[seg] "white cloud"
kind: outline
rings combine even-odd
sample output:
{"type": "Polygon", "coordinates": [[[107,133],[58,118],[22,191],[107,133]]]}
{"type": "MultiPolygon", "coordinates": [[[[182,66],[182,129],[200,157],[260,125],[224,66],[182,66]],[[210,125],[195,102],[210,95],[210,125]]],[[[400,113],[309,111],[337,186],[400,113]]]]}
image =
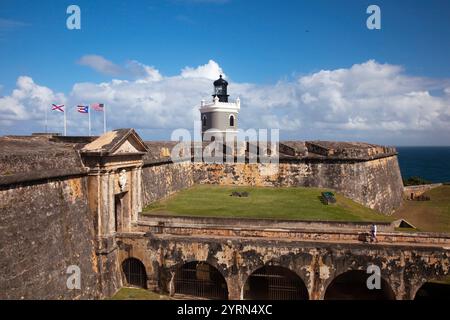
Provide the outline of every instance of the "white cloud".
{"type": "Polygon", "coordinates": [[[196,67],[198,68],[186,67],[184,68],[181,73],[181,77],[186,78],[205,78],[207,79],[214,80],[218,79],[220,75],[223,75],[223,77],[227,77],[226,76],[223,72],[222,68],[218,65],[218,63],[212,60],[210,60],[207,64],[196,67]]]}
{"type": "MultiPolygon", "coordinates": [[[[450,139],[450,89],[442,85],[441,89],[442,95],[433,95],[429,85],[433,80],[408,76],[401,67],[377,62],[371,60],[345,69],[324,70],[288,81],[281,81],[272,85],[261,85],[249,83],[236,83],[230,80],[229,91],[232,99],[241,97],[241,109],[239,123],[241,128],[280,128],[281,138],[298,139],[326,139],[361,140],[377,143],[397,143],[420,144],[431,140],[435,143],[447,144],[450,139]]],[[[124,68],[131,79],[117,79],[101,83],[76,83],[68,95],[55,94],[49,88],[38,86],[31,78],[21,77],[11,95],[0,98],[0,120],[7,121],[29,118],[32,111],[40,106],[53,103],[58,99],[72,106],[81,103],[104,102],[107,106],[109,128],[133,127],[142,132],[146,139],[169,139],[171,130],[182,127],[192,129],[194,120],[198,120],[198,105],[201,99],[211,99],[212,83],[224,70],[211,59],[207,64],[196,67],[185,67],[178,76],[164,77],[157,69],[135,61],[128,62],[124,68]],[[145,134],[159,129],[157,136],[145,134]]],[[[86,119],[75,113],[71,115],[69,133],[74,134],[86,134],[86,119]]],[[[101,116],[93,113],[93,128],[101,128],[101,116]]],[[[17,122],[1,123],[13,132],[17,122]]]]}
{"type": "Polygon", "coordinates": [[[98,55],[84,55],[78,60],[78,64],[90,67],[91,68],[98,72],[106,75],[117,76],[129,77],[134,79],[138,79],[142,81],[158,81],[162,79],[162,76],[159,71],[152,66],[145,65],[135,60],[131,60],[126,63],[123,67],[118,65],[103,57],[98,55]]]}
{"type": "Polygon", "coordinates": [[[41,113],[45,111],[44,108],[52,103],[63,103],[65,99],[64,95],[59,93],[55,93],[49,88],[35,84],[30,77],[22,76],[18,78],[16,84],[17,88],[13,90],[12,95],[1,97],[0,100],[1,120],[16,120],[39,119],[41,113]]]}
{"type": "Polygon", "coordinates": [[[77,62],[81,65],[87,66],[103,74],[110,75],[119,75],[121,72],[121,68],[117,65],[110,61],[99,55],[83,55],[77,62]]]}
{"type": "Polygon", "coordinates": [[[159,81],[163,78],[159,71],[152,66],[148,66],[137,61],[133,60],[132,60],[127,63],[126,67],[129,72],[133,77],[138,79],[142,81],[159,81]]]}
{"type": "Polygon", "coordinates": [[[318,101],[318,98],[313,96],[308,92],[307,92],[303,94],[302,94],[301,98],[303,102],[303,103],[307,104],[311,104],[310,103],[318,101]]]}
{"type": "Polygon", "coordinates": [[[0,97],[0,126],[2,134],[9,133],[14,133],[26,131],[32,128],[40,128],[32,131],[42,131],[45,120],[45,113],[47,110],[48,120],[48,124],[50,128],[58,128],[62,120],[51,113],[51,103],[64,104],[66,99],[63,93],[56,93],[47,87],[38,85],[30,77],[24,76],[20,76],[16,83],[16,87],[9,96],[0,97]]]}

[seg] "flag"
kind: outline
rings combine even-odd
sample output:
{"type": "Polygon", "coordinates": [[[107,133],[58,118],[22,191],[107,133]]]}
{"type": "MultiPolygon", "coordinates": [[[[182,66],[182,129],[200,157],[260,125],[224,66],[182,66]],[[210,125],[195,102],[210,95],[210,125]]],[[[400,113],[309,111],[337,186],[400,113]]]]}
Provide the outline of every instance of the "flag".
{"type": "Polygon", "coordinates": [[[57,110],[63,112],[64,112],[64,108],[63,110],[64,105],[60,105],[52,104],[52,110],[57,110]]]}
{"type": "Polygon", "coordinates": [[[77,111],[80,113],[89,113],[89,106],[77,106],[77,111]]]}
{"type": "Polygon", "coordinates": [[[104,134],[106,131],[106,106],[102,103],[94,103],[90,105],[91,107],[92,108],[97,111],[103,112],[103,120],[104,134]]]}
{"type": "MultiPolygon", "coordinates": [[[[64,106],[65,105],[60,105],[52,104],[52,111],[55,110],[62,112],[63,112],[64,120],[64,136],[68,135],[67,134],[67,125],[66,114],[63,108],[64,106]]],[[[46,131],[47,129],[47,112],[46,114],[46,131]]]]}
{"type": "Polygon", "coordinates": [[[97,111],[104,111],[104,104],[96,103],[92,104],[91,103],[91,108],[97,111]]]}

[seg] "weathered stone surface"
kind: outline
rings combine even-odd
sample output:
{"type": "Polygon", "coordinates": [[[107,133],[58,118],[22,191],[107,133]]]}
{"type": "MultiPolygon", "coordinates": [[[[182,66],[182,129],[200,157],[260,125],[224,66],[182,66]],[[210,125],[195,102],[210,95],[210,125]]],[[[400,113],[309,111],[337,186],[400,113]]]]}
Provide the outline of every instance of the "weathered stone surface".
{"type": "Polygon", "coordinates": [[[33,173],[37,171],[49,171],[54,169],[58,169],[62,170],[67,169],[71,170],[83,168],[81,159],[76,149],[76,145],[69,143],[59,143],[50,141],[48,136],[18,137],[10,137],[0,137],[0,176],[12,175],[18,173],[33,173]]]}
{"type": "MultiPolygon", "coordinates": [[[[370,261],[383,265],[383,276],[388,279],[398,299],[412,298],[423,281],[440,277],[448,273],[449,260],[448,237],[434,236],[437,240],[430,245],[431,240],[415,234],[401,235],[388,231],[389,226],[380,226],[380,239],[393,243],[404,241],[408,244],[382,246],[354,243],[354,231],[305,232],[273,229],[287,227],[285,222],[275,222],[272,227],[265,222],[259,222],[259,228],[238,228],[242,221],[227,227],[210,221],[211,227],[193,226],[185,227],[166,221],[166,227],[155,227],[138,218],[138,212],[143,206],[197,183],[274,186],[293,186],[320,187],[334,189],[363,204],[388,214],[400,204],[403,192],[395,150],[369,144],[295,141],[280,147],[281,161],[277,173],[269,166],[241,163],[226,165],[185,162],[172,163],[169,155],[175,142],[147,142],[144,146],[140,138],[129,140],[135,132],[123,128],[95,143],[93,139],[41,136],[0,138],[0,275],[0,299],[52,299],[56,298],[69,299],[99,298],[112,295],[122,284],[121,262],[127,257],[136,257],[143,262],[147,271],[149,288],[166,290],[174,270],[182,263],[193,260],[206,261],[217,268],[226,278],[231,299],[240,299],[243,285],[252,271],[266,264],[280,265],[295,271],[306,284],[312,299],[322,298],[327,286],[335,276],[349,269],[363,269],[370,261]],[[68,265],[78,265],[81,269],[81,290],[70,291],[66,287],[68,265]],[[128,187],[121,188],[119,177],[124,167],[128,187]],[[92,148],[84,152],[82,162],[79,152],[88,142],[92,148]],[[120,207],[114,196],[124,196],[120,207]]],[[[324,224],[303,224],[304,229],[324,228],[324,224]]],[[[352,229],[359,230],[366,226],[354,225],[352,229]]]]}
{"type": "Polygon", "coordinates": [[[190,162],[183,162],[179,163],[170,163],[144,166],[142,170],[143,196],[143,205],[146,206],[152,202],[166,197],[175,192],[193,185],[194,183],[191,164],[190,162]]]}
{"type": "Polygon", "coordinates": [[[404,187],[403,194],[405,199],[410,200],[415,199],[415,198],[423,195],[424,193],[429,191],[435,188],[442,186],[442,183],[438,183],[434,184],[430,184],[413,186],[408,186],[404,187]]]}
{"type": "MultiPolygon", "coordinates": [[[[189,226],[201,229],[212,226],[212,227],[233,228],[231,227],[243,228],[247,227],[267,229],[283,229],[322,230],[345,230],[366,231],[370,230],[371,222],[358,222],[336,221],[311,221],[275,219],[247,218],[217,217],[184,216],[168,215],[167,214],[161,215],[154,214],[150,215],[140,215],[138,225],[155,226],[162,225],[166,227],[172,227],[180,226],[184,227],[189,226]]],[[[387,232],[394,232],[394,225],[389,222],[377,222],[378,231],[387,232]]]]}
{"type": "Polygon", "coordinates": [[[77,299],[94,298],[98,296],[97,269],[94,241],[93,219],[88,213],[86,177],[70,179],[49,181],[42,184],[19,185],[13,188],[0,190],[0,299],[77,299]],[[68,275],[65,270],[71,265],[78,265],[81,270],[81,290],[68,290],[66,286],[68,275]]]}
{"type": "Polygon", "coordinates": [[[278,240],[229,238],[225,240],[221,237],[198,238],[182,236],[182,237],[149,234],[145,237],[132,237],[122,236],[121,241],[121,261],[129,257],[139,258],[144,264],[149,278],[149,283],[159,287],[163,292],[169,292],[169,283],[172,273],[185,263],[193,261],[205,261],[217,269],[226,279],[230,299],[240,299],[243,287],[249,275],[264,265],[273,265],[285,267],[295,272],[304,282],[308,290],[310,299],[323,299],[327,288],[335,277],[349,270],[366,270],[371,263],[381,267],[381,275],[391,287],[397,299],[413,299],[417,291],[425,281],[439,279],[448,274],[450,264],[448,250],[436,248],[399,246],[387,246],[360,244],[301,242],[278,240]]]}
{"type": "MultiPolygon", "coordinates": [[[[136,231],[158,234],[194,236],[220,237],[262,238],[311,241],[347,242],[351,241],[359,243],[362,235],[368,235],[371,227],[371,223],[362,222],[358,223],[350,222],[324,222],[280,221],[274,220],[272,224],[270,220],[258,219],[226,218],[206,218],[151,215],[153,216],[142,217],[138,220],[136,231]]],[[[377,239],[384,244],[395,244],[399,243],[421,245],[429,245],[450,247],[450,235],[442,233],[433,233],[395,232],[392,223],[377,223],[378,234],[377,239]]]]}
{"type": "Polygon", "coordinates": [[[130,129],[120,129],[107,132],[95,140],[85,145],[81,150],[82,154],[93,156],[104,156],[124,154],[144,154],[148,152],[147,146],[141,139],[133,129],[129,128],[130,129]]]}
{"type": "Polygon", "coordinates": [[[310,154],[317,154],[332,159],[350,159],[354,160],[358,159],[365,160],[396,155],[397,153],[395,148],[359,142],[348,142],[326,141],[308,141],[304,143],[310,154]]]}

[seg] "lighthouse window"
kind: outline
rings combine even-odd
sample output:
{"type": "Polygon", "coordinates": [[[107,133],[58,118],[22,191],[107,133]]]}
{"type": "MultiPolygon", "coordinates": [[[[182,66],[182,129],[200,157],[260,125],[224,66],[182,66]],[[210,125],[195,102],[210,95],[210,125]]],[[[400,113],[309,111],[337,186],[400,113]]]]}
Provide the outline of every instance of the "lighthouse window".
{"type": "Polygon", "coordinates": [[[229,121],[231,127],[235,126],[234,125],[234,117],[235,116],[231,115],[229,121]]]}
{"type": "Polygon", "coordinates": [[[219,95],[223,94],[223,88],[221,87],[217,87],[215,88],[215,92],[218,96],[219,95]]]}
{"type": "Polygon", "coordinates": [[[202,117],[202,125],[205,126],[206,126],[206,122],[207,118],[205,115],[202,117]]]}

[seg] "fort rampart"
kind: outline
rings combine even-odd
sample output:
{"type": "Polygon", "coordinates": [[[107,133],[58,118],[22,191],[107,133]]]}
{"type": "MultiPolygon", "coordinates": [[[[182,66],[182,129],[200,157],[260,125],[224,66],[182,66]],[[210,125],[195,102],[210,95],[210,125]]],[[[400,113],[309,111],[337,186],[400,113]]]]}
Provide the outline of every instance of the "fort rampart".
{"type": "MultiPolygon", "coordinates": [[[[353,254],[353,249],[337,249],[315,245],[314,241],[328,241],[338,233],[324,232],[322,240],[313,235],[314,225],[304,226],[309,232],[267,230],[269,226],[261,226],[262,230],[237,231],[227,227],[208,228],[198,232],[188,228],[166,225],[167,236],[184,238],[186,242],[164,240],[164,234],[153,237],[142,236],[148,232],[157,234],[151,223],[139,217],[137,212],[147,205],[197,183],[283,187],[293,186],[330,188],[364,205],[386,214],[392,213],[401,203],[403,188],[395,150],[372,146],[343,146],[340,152],[339,145],[295,142],[283,144],[278,171],[272,174],[261,174],[262,165],[245,163],[223,164],[211,164],[188,161],[172,164],[167,151],[174,143],[147,143],[147,147],[140,144],[133,131],[122,129],[103,145],[104,139],[70,139],[42,137],[3,137],[0,145],[0,299],[48,299],[52,298],[73,299],[99,298],[110,295],[123,284],[120,268],[121,259],[129,253],[124,245],[128,243],[135,251],[149,245],[148,257],[141,251],[139,258],[143,259],[154,284],[166,286],[166,280],[157,278],[166,276],[170,267],[183,260],[204,258],[209,260],[220,251],[225,255],[232,252],[234,256],[223,256],[224,261],[217,266],[235,283],[230,286],[230,297],[237,298],[246,274],[254,267],[269,260],[268,255],[271,247],[277,247],[277,257],[304,277],[312,298],[321,298],[327,279],[317,282],[301,261],[316,268],[311,262],[333,256],[337,263],[330,272],[339,273],[349,262],[338,262],[339,257],[353,254]],[[67,290],[67,267],[75,264],[81,268],[81,290],[67,290]],[[239,246],[239,241],[226,242],[223,237],[244,238],[253,249],[249,250],[239,246]],[[309,241],[308,247],[271,241],[271,237],[288,241],[309,241]],[[114,217],[114,198],[121,197],[121,218],[114,217]],[[231,268],[232,258],[248,262],[245,267],[238,263],[238,269],[231,268]],[[250,251],[262,253],[260,257],[251,257],[250,251]],[[124,169],[126,182],[121,182],[121,173],[124,169]],[[265,238],[251,245],[252,238],[265,238]],[[93,141],[92,148],[85,151],[87,143],[93,141]],[[158,255],[165,259],[158,263],[158,255]]],[[[400,253],[399,249],[363,248],[354,250],[367,250],[361,256],[373,252],[397,257],[396,263],[403,263],[403,257],[414,253],[400,253]]],[[[410,298],[413,288],[394,291],[398,297],[410,298]]],[[[341,241],[354,241],[354,231],[340,233],[341,241]]],[[[394,286],[406,286],[401,279],[397,279],[394,286]]],[[[435,257],[427,253],[430,259],[441,259],[441,252],[435,257]]],[[[386,237],[390,236],[390,226],[386,226],[386,237]]]]}

